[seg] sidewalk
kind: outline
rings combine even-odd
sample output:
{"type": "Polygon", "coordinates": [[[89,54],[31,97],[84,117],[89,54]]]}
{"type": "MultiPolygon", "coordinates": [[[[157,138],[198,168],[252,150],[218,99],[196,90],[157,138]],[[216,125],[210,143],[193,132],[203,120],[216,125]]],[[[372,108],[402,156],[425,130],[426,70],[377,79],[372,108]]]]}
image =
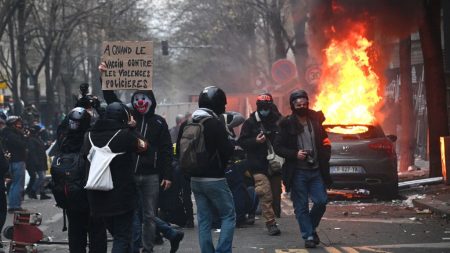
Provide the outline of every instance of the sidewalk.
{"type": "MultiPolygon", "coordinates": [[[[421,186],[411,190],[416,194],[412,201],[413,205],[418,208],[423,210],[427,209],[435,214],[440,215],[444,218],[450,219],[450,185],[442,184],[430,185],[421,186]]],[[[411,198],[411,191],[404,193],[400,192],[400,195],[405,198],[411,198]]]]}

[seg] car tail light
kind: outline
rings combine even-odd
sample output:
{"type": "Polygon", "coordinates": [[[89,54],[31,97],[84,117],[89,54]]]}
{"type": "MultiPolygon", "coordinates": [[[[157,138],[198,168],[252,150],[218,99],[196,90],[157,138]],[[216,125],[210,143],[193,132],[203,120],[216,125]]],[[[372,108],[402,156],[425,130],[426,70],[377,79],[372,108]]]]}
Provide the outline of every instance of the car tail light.
{"type": "Polygon", "coordinates": [[[395,153],[395,151],[394,146],[392,142],[388,140],[384,140],[368,144],[369,148],[377,150],[382,150],[386,152],[386,153],[390,155],[394,155],[395,153]]]}

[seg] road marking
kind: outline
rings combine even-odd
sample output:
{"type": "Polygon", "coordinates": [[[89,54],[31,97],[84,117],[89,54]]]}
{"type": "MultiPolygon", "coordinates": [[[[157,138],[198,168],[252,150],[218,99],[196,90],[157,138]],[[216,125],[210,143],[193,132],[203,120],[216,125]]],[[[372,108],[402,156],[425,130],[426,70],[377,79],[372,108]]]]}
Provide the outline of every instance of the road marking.
{"type": "Polygon", "coordinates": [[[309,251],[305,249],[277,249],[276,248],[275,253],[308,253],[309,251]]]}
{"type": "Polygon", "coordinates": [[[396,223],[403,224],[423,224],[420,222],[411,220],[407,218],[402,218],[386,219],[382,219],[372,218],[368,219],[364,218],[331,218],[323,217],[322,220],[336,221],[349,222],[362,222],[375,223],[379,223],[398,224],[396,223]]]}
{"type": "Polygon", "coordinates": [[[341,247],[342,250],[346,253],[359,253],[358,251],[353,248],[349,247],[341,247]]]}
{"type": "Polygon", "coordinates": [[[342,252],[338,249],[334,247],[326,247],[324,248],[326,252],[331,253],[340,253],[342,252]]]}
{"type": "Polygon", "coordinates": [[[354,248],[362,250],[375,249],[390,249],[403,248],[407,248],[436,249],[449,249],[450,247],[450,242],[442,242],[438,243],[428,243],[408,244],[404,244],[386,245],[382,245],[362,246],[354,246],[354,248]]]}

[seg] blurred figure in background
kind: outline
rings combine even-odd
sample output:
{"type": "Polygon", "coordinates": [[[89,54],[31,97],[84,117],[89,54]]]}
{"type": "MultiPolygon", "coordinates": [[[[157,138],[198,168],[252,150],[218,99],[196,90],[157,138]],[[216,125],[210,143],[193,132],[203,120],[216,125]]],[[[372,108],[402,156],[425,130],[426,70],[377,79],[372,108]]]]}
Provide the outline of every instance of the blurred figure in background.
{"type": "MultiPolygon", "coordinates": [[[[34,177],[35,179],[33,183],[29,183],[26,191],[29,197],[32,198],[37,199],[37,193],[40,193],[40,200],[50,199],[51,197],[45,194],[44,187],[46,171],[48,169],[46,152],[45,145],[39,137],[39,133],[41,129],[38,125],[33,125],[29,130],[28,144],[28,148],[31,152],[28,153],[27,160],[27,170],[32,173],[34,173],[34,177]]],[[[30,173],[30,179],[32,176],[30,173]]]]}

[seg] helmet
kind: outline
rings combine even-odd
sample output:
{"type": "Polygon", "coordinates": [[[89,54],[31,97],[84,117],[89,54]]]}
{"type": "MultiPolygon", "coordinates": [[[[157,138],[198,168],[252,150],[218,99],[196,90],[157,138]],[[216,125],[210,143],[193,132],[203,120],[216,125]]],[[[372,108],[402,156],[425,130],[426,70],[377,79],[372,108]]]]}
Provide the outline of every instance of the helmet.
{"type": "Polygon", "coordinates": [[[12,115],[12,116],[7,117],[6,122],[7,126],[13,126],[18,122],[22,122],[22,118],[19,116],[12,115]]]}
{"type": "Polygon", "coordinates": [[[87,110],[81,107],[76,107],[70,111],[68,115],[69,123],[69,129],[72,130],[77,130],[84,131],[88,129],[90,125],[91,117],[91,116],[87,110]]]}
{"type": "Polygon", "coordinates": [[[225,106],[227,103],[225,92],[221,89],[217,87],[213,86],[210,86],[203,89],[199,96],[198,104],[200,108],[206,108],[210,109],[219,115],[225,112],[225,106]]]}
{"type": "Polygon", "coordinates": [[[112,119],[120,122],[125,124],[129,122],[130,116],[129,109],[123,104],[119,102],[113,102],[106,107],[105,118],[108,119],[112,119]]]}

